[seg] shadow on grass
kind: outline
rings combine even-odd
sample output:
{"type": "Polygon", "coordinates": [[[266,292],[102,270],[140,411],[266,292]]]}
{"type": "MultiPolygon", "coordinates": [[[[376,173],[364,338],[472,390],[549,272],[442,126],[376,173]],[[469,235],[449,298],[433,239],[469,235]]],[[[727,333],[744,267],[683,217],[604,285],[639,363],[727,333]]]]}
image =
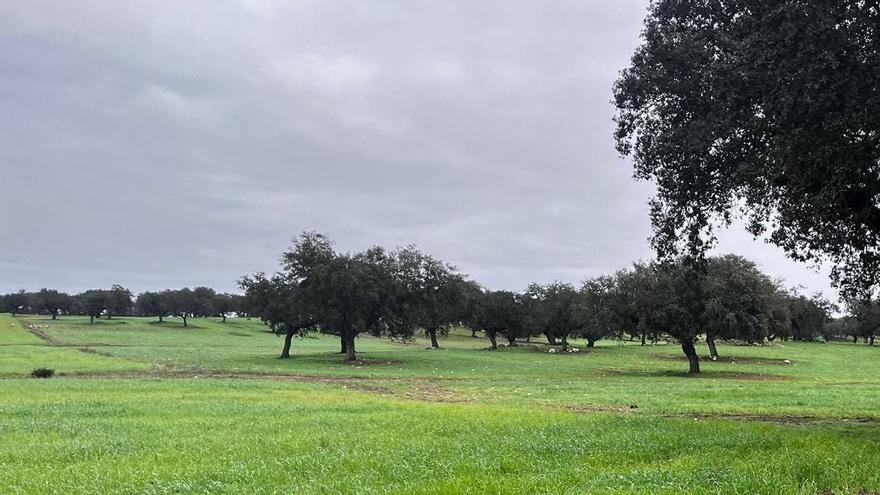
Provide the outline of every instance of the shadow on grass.
{"type": "Polygon", "coordinates": [[[601,376],[622,377],[648,377],[701,379],[705,380],[710,379],[722,379],[752,381],[779,381],[790,380],[791,377],[782,375],[763,373],[757,373],[711,370],[702,369],[700,374],[691,374],[684,370],[644,370],[622,369],[603,369],[597,371],[601,376]]]}
{"type": "MultiPolygon", "coordinates": [[[[740,356],[722,356],[714,361],[710,359],[710,356],[700,356],[701,364],[737,364],[760,365],[776,365],[789,366],[794,363],[784,358],[771,358],[740,356]]],[[[687,362],[687,358],[684,354],[679,355],[667,354],[655,354],[651,355],[657,360],[666,361],[687,362]]]]}

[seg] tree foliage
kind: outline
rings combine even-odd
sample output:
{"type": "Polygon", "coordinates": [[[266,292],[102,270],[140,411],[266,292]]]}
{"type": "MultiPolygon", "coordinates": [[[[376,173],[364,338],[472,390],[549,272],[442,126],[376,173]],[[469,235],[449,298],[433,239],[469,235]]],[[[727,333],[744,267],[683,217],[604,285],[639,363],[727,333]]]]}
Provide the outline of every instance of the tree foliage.
{"type": "Polygon", "coordinates": [[[698,258],[715,242],[712,233],[718,223],[729,224],[738,212],[747,218],[750,233],[766,236],[795,260],[830,261],[833,280],[846,295],[864,297],[876,291],[880,277],[880,122],[880,29],[880,11],[876,3],[851,0],[823,0],[804,2],[785,0],[740,0],[734,1],[660,0],[653,3],[645,23],[642,41],[614,87],[617,150],[634,158],[635,177],[656,182],[657,194],[651,202],[652,244],[663,259],[681,252],[698,258]]]}

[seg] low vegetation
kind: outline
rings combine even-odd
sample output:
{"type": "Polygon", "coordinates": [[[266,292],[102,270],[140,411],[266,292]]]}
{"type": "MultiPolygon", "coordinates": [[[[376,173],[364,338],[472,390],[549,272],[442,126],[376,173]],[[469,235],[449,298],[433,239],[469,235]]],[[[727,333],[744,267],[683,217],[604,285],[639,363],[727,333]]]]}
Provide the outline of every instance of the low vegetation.
{"type": "Polygon", "coordinates": [[[430,336],[405,340],[358,336],[358,361],[346,364],[334,337],[315,333],[296,337],[296,359],[276,359],[281,338],[256,319],[197,318],[184,327],[181,319],[115,318],[90,325],[88,317],[0,316],[0,413],[3,417],[0,480],[8,493],[273,493],[279,491],[322,493],[621,493],[855,493],[880,489],[880,457],[875,446],[880,437],[880,357],[876,348],[848,343],[773,342],[758,346],[719,344],[719,360],[706,362],[699,378],[683,373],[679,346],[661,340],[641,347],[639,340],[598,340],[591,349],[581,337],[568,341],[580,353],[548,353],[562,346],[519,338],[488,352],[489,342],[465,329],[451,328],[440,350],[428,351],[430,336]],[[59,378],[46,381],[26,378],[35,367],[54,367],[59,378]]]}

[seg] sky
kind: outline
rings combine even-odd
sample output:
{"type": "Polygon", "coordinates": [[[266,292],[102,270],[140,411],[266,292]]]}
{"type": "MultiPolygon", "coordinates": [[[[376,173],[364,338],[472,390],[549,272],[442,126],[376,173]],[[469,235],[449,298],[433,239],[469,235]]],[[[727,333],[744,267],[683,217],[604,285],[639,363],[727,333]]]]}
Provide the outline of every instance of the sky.
{"type": "MultiPolygon", "coordinates": [[[[522,289],[530,282],[578,281],[652,258],[647,202],[653,185],[633,180],[631,164],[614,150],[611,87],[637,45],[647,0],[349,1],[89,1],[4,0],[0,5],[0,292],[51,287],[74,292],[118,283],[138,291],[203,285],[235,292],[237,279],[248,272],[277,270],[279,255],[303,229],[327,233],[340,251],[355,251],[376,244],[388,247],[411,244],[454,265],[488,288],[522,289]]],[[[836,299],[824,271],[787,260],[781,251],[734,228],[721,233],[717,252],[734,252],[755,260],[767,274],[836,299]]]]}

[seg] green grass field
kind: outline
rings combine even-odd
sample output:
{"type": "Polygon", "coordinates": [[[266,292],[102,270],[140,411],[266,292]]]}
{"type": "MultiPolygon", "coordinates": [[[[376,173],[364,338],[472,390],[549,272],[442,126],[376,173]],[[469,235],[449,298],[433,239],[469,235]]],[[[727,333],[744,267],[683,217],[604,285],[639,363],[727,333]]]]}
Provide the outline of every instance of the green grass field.
{"type": "Polygon", "coordinates": [[[880,492],[880,349],[850,344],[779,343],[764,347],[720,345],[721,361],[703,363],[703,376],[686,376],[687,363],[676,344],[649,346],[605,341],[589,352],[549,355],[541,343],[485,352],[486,341],[456,332],[441,341],[442,350],[425,350],[425,340],[408,343],[369,338],[358,339],[361,364],[342,364],[337,340],[319,335],[295,340],[293,360],[276,359],[282,342],[254,320],[192,320],[189,329],[173,319],[159,326],[148,319],[122,318],[90,324],[87,319],[0,315],[0,458],[0,493],[242,493],[684,493],[851,494],[880,492]],[[43,381],[28,377],[35,367],[55,368],[57,377],[43,381]]]}

